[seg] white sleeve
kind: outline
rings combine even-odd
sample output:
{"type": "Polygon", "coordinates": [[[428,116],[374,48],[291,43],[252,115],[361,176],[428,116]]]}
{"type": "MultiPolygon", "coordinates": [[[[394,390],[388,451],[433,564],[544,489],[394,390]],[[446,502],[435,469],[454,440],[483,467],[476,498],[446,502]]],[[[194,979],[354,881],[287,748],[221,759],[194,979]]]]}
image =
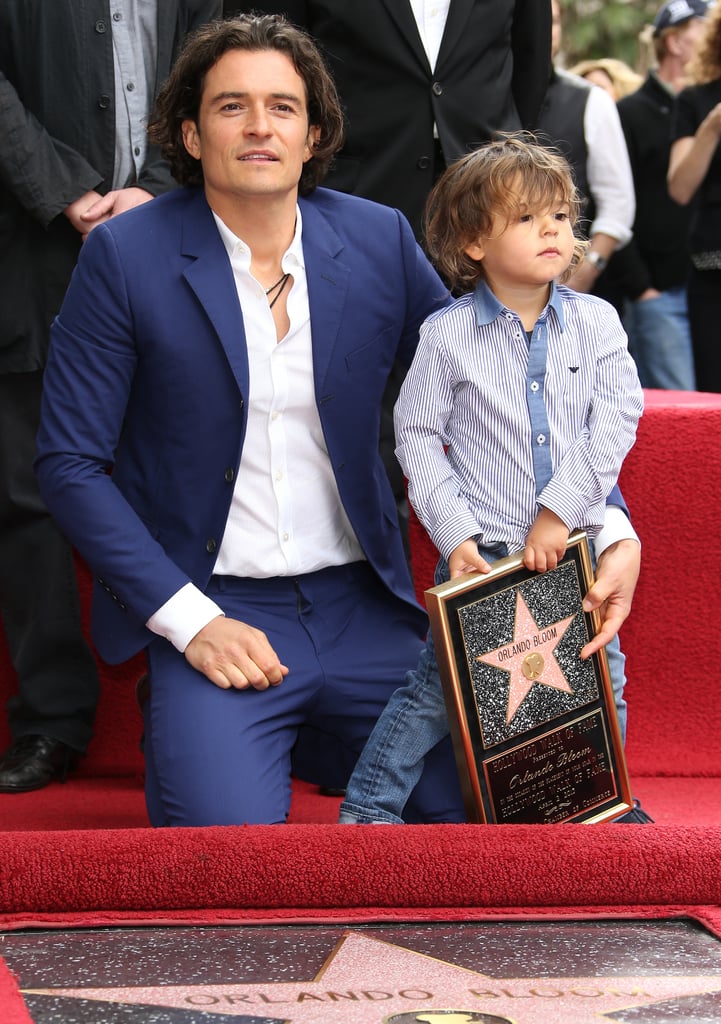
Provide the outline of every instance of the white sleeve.
{"type": "Polygon", "coordinates": [[[595,218],[591,227],[591,234],[603,233],[617,239],[620,246],[626,245],[632,236],[632,228],[635,216],[635,192],[631,165],[619,115],[613,99],[600,86],[592,86],[585,109],[584,120],[584,132],[587,148],[587,175],[588,185],[595,204],[595,218]]]}
{"type": "Polygon", "coordinates": [[[170,641],[176,649],[182,653],[196,634],[213,619],[224,614],[221,608],[194,585],[189,582],[179,590],[154,613],[146,623],[147,628],[170,641]]]}
{"type": "Polygon", "coordinates": [[[597,559],[609,547],[618,541],[625,539],[636,540],[640,545],[640,540],[623,509],[614,505],[607,505],[604,525],[593,540],[594,548],[597,559]]]}

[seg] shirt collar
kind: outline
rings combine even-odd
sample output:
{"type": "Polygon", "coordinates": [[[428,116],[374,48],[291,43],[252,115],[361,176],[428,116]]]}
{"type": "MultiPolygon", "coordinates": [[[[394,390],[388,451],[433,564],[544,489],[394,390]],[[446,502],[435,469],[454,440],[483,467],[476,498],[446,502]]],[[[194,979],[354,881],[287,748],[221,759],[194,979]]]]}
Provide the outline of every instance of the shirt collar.
{"type": "MultiPolygon", "coordinates": [[[[501,303],[488,286],[482,279],[477,285],[473,295],[477,324],[483,326],[490,324],[500,316],[509,313],[515,314],[501,303]]],[[[556,315],[562,332],[564,328],[564,320],[561,296],[555,281],[552,282],[550,298],[546,308],[539,319],[543,318],[547,309],[552,308],[556,315]]]]}
{"type": "MultiPolygon", "coordinates": [[[[229,228],[215,212],[211,210],[221,238],[231,260],[237,259],[241,262],[246,262],[249,268],[251,251],[247,244],[229,228]]],[[[296,219],[294,236],[281,261],[281,267],[284,272],[288,271],[292,272],[293,265],[305,268],[302,241],[302,218],[300,207],[296,204],[296,219]]]]}

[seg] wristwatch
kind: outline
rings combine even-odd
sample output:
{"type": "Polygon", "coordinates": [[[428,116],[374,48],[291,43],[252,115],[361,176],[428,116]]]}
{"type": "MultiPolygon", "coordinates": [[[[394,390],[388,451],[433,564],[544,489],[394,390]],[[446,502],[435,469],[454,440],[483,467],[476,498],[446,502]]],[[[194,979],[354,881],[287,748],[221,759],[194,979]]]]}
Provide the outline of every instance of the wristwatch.
{"type": "Polygon", "coordinates": [[[599,274],[605,270],[608,264],[608,260],[599,252],[597,250],[589,249],[586,254],[585,259],[596,269],[599,274]]]}

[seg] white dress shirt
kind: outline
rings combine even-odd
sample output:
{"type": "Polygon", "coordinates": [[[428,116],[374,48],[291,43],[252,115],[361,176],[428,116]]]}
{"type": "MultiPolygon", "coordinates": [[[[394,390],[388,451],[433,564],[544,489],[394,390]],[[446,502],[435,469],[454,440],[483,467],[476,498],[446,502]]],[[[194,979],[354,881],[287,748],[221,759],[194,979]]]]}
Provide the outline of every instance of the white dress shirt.
{"type": "MultiPolygon", "coordinates": [[[[215,575],[258,578],[298,575],[364,559],[362,549],[344,510],[329,459],[315,398],[310,315],[302,240],[302,219],[298,208],[295,237],[282,260],[282,271],[291,274],[294,282],[286,297],[290,331],[279,342],[266,291],[250,272],[251,250],[215,215],[216,223],[230,260],[243,317],[249,366],[250,388],[246,401],[247,429],[227,523],[214,568],[215,575]]],[[[191,584],[186,585],[146,622],[150,630],[166,637],[181,651],[200,629],[223,611],[191,584]]]]}

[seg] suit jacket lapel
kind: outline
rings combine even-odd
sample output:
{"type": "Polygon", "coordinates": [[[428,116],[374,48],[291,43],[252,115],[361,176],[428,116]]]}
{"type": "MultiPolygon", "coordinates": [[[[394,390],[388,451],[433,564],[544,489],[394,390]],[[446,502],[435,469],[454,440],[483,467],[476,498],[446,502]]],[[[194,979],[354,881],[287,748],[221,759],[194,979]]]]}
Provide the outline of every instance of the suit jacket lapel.
{"type": "Polygon", "coordinates": [[[235,300],[236,290],[229,259],[203,192],[199,189],[195,199],[188,208],[182,228],[181,253],[193,258],[184,271],[184,276],[202,304],[216,332],[242,394],[247,398],[249,387],[249,373],[243,320],[239,303],[235,300]]]}
{"type": "Polygon", "coordinates": [[[303,247],[306,270],[312,331],[313,359],[316,396],[319,402],[323,400],[329,364],[337,343],[351,277],[350,266],[340,257],[344,246],[327,219],[311,201],[301,199],[299,203],[303,222],[303,247]]]}
{"type": "MultiPolygon", "coordinates": [[[[467,24],[476,0],[450,0],[449,10],[436,66],[436,72],[442,73],[443,62],[446,56],[455,51],[466,29],[467,24]]],[[[468,50],[468,42],[464,48],[468,50]]]]}
{"type": "MultiPolygon", "coordinates": [[[[409,0],[381,0],[392,20],[396,25],[403,39],[416,58],[422,64],[427,74],[431,71],[427,56],[419,34],[417,24],[409,0]]],[[[378,31],[383,31],[381,26],[378,31]]],[[[359,4],[363,0],[358,0],[359,4]]]]}

